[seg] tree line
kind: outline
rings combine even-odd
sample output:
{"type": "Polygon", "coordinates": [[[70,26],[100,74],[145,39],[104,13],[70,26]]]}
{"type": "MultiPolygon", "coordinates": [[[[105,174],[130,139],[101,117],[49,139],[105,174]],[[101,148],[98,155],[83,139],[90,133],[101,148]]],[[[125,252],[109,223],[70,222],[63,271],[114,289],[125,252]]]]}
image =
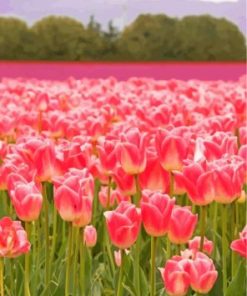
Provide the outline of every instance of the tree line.
{"type": "Polygon", "coordinates": [[[63,16],[48,16],[36,22],[30,27],[22,20],[12,17],[0,17],[0,60],[44,60],[89,61],[160,61],[164,60],[185,61],[230,61],[245,60],[246,54],[246,42],[245,38],[236,25],[223,18],[219,19],[208,15],[196,16],[187,16],[181,19],[172,18],[162,14],[156,15],[146,14],[138,16],[136,20],[124,28],[121,32],[114,27],[112,22],[109,22],[107,30],[103,30],[100,24],[92,17],[88,25],[84,25],[80,22],[72,18],[63,16]]]}

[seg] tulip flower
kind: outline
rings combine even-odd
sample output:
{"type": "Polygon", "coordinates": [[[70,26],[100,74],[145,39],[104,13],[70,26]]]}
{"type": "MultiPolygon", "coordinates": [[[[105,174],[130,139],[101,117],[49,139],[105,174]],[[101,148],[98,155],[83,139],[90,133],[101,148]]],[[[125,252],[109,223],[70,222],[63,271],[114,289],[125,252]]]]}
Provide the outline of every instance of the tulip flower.
{"type": "Polygon", "coordinates": [[[18,182],[14,188],[14,189],[10,191],[11,200],[14,207],[17,215],[20,220],[28,222],[34,221],[38,219],[42,208],[43,197],[40,191],[34,182],[26,183],[27,182],[24,183],[18,182]]]}
{"type": "Polygon", "coordinates": [[[247,258],[247,224],[240,234],[240,238],[236,240],[232,241],[230,247],[233,251],[238,253],[241,256],[245,258],[247,258]]]}
{"type": "Polygon", "coordinates": [[[206,256],[202,256],[201,257],[200,252],[196,253],[196,254],[194,259],[190,261],[190,265],[189,272],[191,288],[195,291],[202,294],[207,294],[213,287],[216,281],[218,274],[216,270],[212,260],[206,256]]]}
{"type": "Polygon", "coordinates": [[[60,215],[63,220],[73,222],[77,226],[82,227],[90,223],[92,214],[92,205],[94,185],[93,176],[92,178],[91,174],[85,169],[81,171],[71,171],[63,176],[58,178],[54,179],[55,183],[55,188],[54,197],[55,205],[60,215]]]}
{"type": "Polygon", "coordinates": [[[87,225],[86,227],[85,225],[83,237],[84,241],[84,244],[88,247],[94,247],[96,245],[97,239],[97,231],[95,227],[91,225],[87,225]]]}
{"type": "Polygon", "coordinates": [[[37,170],[37,176],[40,182],[49,181],[50,181],[55,177],[61,175],[63,171],[62,168],[61,164],[62,162],[62,158],[59,162],[59,160],[56,153],[54,145],[52,143],[46,142],[48,143],[45,143],[35,151],[34,158],[34,163],[37,170]]]}
{"type": "Polygon", "coordinates": [[[116,182],[119,189],[122,193],[122,194],[126,196],[130,196],[136,194],[136,189],[134,176],[126,174],[122,168],[121,167],[117,167],[114,173],[113,178],[116,182]]]}
{"type": "Polygon", "coordinates": [[[161,275],[164,283],[165,289],[168,295],[171,296],[182,296],[187,295],[190,285],[190,277],[188,271],[187,273],[188,265],[188,260],[182,258],[177,256],[174,256],[166,262],[165,268],[160,268],[161,275]]]}
{"type": "Polygon", "coordinates": [[[108,232],[111,240],[114,245],[119,248],[122,249],[130,248],[135,242],[139,233],[141,224],[141,214],[140,209],[136,208],[135,205],[125,201],[122,201],[114,211],[108,211],[104,213],[106,220],[108,232]]]}
{"type": "MultiPolygon", "coordinates": [[[[200,236],[196,236],[191,240],[189,240],[188,244],[189,248],[195,251],[199,251],[200,247],[201,238],[200,236]]],[[[204,236],[203,248],[203,252],[208,253],[206,254],[211,255],[213,251],[213,242],[209,240],[205,237],[204,236]]]]}
{"type": "Polygon", "coordinates": [[[120,163],[123,169],[126,173],[131,175],[135,175],[139,174],[145,170],[146,164],[146,138],[145,134],[141,134],[141,133],[138,129],[132,128],[122,135],[122,141],[118,144],[117,149],[117,156],[120,163]]]}
{"type": "Polygon", "coordinates": [[[169,173],[163,169],[161,165],[160,164],[158,156],[153,153],[149,153],[148,155],[146,168],[145,168],[144,172],[141,173],[139,177],[141,187],[144,189],[148,189],[154,191],[168,192],[169,182],[169,173]]]}
{"type": "Polygon", "coordinates": [[[175,172],[175,179],[181,188],[185,188],[188,194],[188,196],[192,203],[197,205],[204,206],[212,202],[215,197],[213,173],[212,170],[209,170],[205,162],[198,163],[200,162],[191,162],[185,166],[182,172],[175,172]]]}
{"type": "Polygon", "coordinates": [[[193,214],[189,208],[185,207],[180,207],[178,206],[173,209],[169,225],[168,233],[168,237],[171,242],[175,244],[183,244],[188,242],[192,236],[196,226],[198,218],[198,216],[193,214]]]}
{"type": "Polygon", "coordinates": [[[245,166],[244,162],[241,157],[237,156],[233,156],[229,157],[227,156],[225,157],[213,162],[210,165],[213,172],[213,186],[215,197],[215,201],[224,204],[228,204],[232,202],[241,196],[242,187],[244,183],[245,173],[245,166]]]}
{"type": "Polygon", "coordinates": [[[154,193],[145,189],[142,194],[141,205],[142,220],[145,229],[148,234],[156,237],[163,236],[167,233],[171,216],[175,202],[175,199],[171,199],[168,195],[157,192],[158,193],[154,193]]]}
{"type": "Polygon", "coordinates": [[[31,247],[29,240],[28,242],[27,234],[19,221],[12,221],[9,217],[5,217],[0,220],[0,257],[14,258],[27,253],[30,251],[30,247],[31,247]]]}
{"type": "Polygon", "coordinates": [[[98,144],[97,147],[98,154],[102,169],[105,175],[112,175],[117,163],[116,146],[116,141],[105,139],[100,139],[98,144]]]}
{"type": "Polygon", "coordinates": [[[156,139],[156,145],[159,158],[160,162],[162,166],[165,170],[170,171],[176,170],[181,171],[183,167],[183,163],[184,159],[186,159],[188,151],[187,148],[188,146],[184,138],[180,136],[173,134],[172,132],[170,133],[164,130],[160,130],[157,132],[156,139]]]}

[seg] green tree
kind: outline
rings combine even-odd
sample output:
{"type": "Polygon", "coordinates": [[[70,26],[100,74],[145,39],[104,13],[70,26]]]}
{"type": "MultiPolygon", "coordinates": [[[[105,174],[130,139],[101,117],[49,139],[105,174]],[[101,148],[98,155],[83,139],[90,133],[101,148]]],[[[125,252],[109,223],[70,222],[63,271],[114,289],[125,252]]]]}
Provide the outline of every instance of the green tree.
{"type": "Polygon", "coordinates": [[[10,17],[0,17],[0,59],[7,60],[9,59],[14,60],[19,59],[23,59],[27,58],[29,51],[30,33],[27,24],[23,21],[16,18],[10,17]]]}
{"type": "Polygon", "coordinates": [[[202,16],[188,16],[179,21],[177,28],[177,43],[175,48],[174,48],[177,59],[182,60],[203,60],[207,61],[222,60],[244,60],[246,48],[245,45],[245,39],[243,35],[235,25],[225,19],[217,19],[208,15],[202,16]]]}
{"type": "Polygon", "coordinates": [[[34,38],[37,50],[37,58],[47,60],[78,60],[82,54],[83,48],[81,45],[81,40],[85,34],[85,28],[80,22],[68,17],[56,16],[49,16],[41,20],[34,24],[31,30],[35,37],[34,38]]]}
{"type": "Polygon", "coordinates": [[[153,15],[148,14],[144,15],[140,15],[132,24],[125,28],[120,38],[118,46],[120,47],[121,55],[124,59],[139,60],[158,60],[171,59],[175,58],[173,52],[176,37],[176,33],[177,19],[169,17],[165,15],[153,15]]]}

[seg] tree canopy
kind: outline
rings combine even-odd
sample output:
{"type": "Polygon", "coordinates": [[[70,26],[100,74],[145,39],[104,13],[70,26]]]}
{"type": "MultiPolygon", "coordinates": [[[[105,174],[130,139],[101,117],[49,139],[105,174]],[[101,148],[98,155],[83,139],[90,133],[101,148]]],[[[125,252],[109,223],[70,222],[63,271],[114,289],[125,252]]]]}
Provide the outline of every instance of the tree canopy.
{"type": "Polygon", "coordinates": [[[245,60],[246,54],[246,42],[245,38],[236,25],[225,19],[219,19],[208,15],[183,17],[182,19],[172,18],[162,14],[154,15],[146,14],[140,16],[120,33],[110,21],[107,30],[103,30],[92,16],[87,26],[72,18],[61,16],[51,16],[43,18],[30,27],[22,20],[11,17],[0,17],[0,60],[66,60],[70,61],[83,60],[110,60],[146,61],[183,60],[188,61],[245,60]]]}

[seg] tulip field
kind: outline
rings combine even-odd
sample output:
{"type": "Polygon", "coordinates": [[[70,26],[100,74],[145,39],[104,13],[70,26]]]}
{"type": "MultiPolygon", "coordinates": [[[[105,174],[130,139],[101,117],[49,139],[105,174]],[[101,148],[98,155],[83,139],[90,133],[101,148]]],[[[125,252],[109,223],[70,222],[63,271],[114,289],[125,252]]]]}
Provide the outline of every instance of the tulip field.
{"type": "Polygon", "coordinates": [[[76,79],[71,77],[63,81],[3,78],[0,83],[0,296],[165,296],[197,296],[201,295],[220,296],[245,296],[246,288],[247,229],[246,223],[247,143],[247,100],[246,77],[240,77],[237,81],[165,80],[156,80],[149,78],[131,78],[125,81],[119,81],[112,77],[105,79],[76,79]]]}

